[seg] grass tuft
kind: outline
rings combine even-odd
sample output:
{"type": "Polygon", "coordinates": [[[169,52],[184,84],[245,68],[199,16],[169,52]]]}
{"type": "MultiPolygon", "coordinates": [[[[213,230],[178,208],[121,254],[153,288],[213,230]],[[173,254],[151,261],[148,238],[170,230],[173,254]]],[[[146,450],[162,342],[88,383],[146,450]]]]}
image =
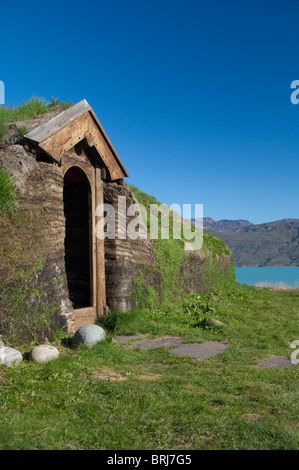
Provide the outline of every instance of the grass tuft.
{"type": "MultiPolygon", "coordinates": [[[[42,98],[36,97],[32,97],[32,98],[16,107],[10,107],[0,106],[0,141],[5,137],[8,123],[13,123],[19,121],[23,121],[35,118],[36,116],[53,111],[53,109],[58,108],[62,110],[66,109],[73,104],[70,102],[64,102],[58,99],[52,98],[50,102],[49,102],[42,98]]],[[[23,129],[23,133],[27,133],[23,129]]]]}
{"type": "Polygon", "coordinates": [[[15,186],[10,175],[1,168],[0,169],[0,214],[7,212],[15,212],[17,208],[17,195],[15,186]]]}

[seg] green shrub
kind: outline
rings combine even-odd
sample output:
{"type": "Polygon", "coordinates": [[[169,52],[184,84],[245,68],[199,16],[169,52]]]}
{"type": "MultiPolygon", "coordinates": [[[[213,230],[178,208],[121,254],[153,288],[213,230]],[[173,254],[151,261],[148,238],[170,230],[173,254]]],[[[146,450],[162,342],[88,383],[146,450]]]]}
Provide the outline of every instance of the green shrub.
{"type": "Polygon", "coordinates": [[[209,326],[209,320],[211,316],[215,314],[216,310],[211,304],[211,300],[212,292],[208,292],[200,295],[195,294],[188,297],[185,302],[184,308],[184,312],[186,315],[186,320],[189,325],[193,327],[205,327],[209,326]]]}

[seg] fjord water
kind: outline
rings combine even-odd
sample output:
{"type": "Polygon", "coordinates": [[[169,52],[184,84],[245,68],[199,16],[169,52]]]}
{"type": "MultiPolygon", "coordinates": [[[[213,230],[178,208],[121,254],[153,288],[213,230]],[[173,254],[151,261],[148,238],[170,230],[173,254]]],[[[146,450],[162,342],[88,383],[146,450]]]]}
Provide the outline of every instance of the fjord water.
{"type": "Polygon", "coordinates": [[[269,285],[269,284],[274,286],[282,283],[285,287],[294,287],[299,288],[299,266],[294,267],[245,267],[235,268],[236,282],[249,285],[253,285],[262,284],[269,285]]]}

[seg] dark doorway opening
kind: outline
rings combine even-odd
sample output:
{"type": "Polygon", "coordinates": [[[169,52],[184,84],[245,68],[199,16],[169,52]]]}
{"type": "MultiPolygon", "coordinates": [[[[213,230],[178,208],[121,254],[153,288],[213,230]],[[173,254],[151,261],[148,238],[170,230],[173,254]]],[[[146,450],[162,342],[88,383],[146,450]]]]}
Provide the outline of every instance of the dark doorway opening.
{"type": "Polygon", "coordinates": [[[92,269],[91,244],[91,191],[89,182],[84,172],[79,167],[71,167],[66,173],[64,179],[64,189],[63,193],[64,207],[64,211],[66,223],[65,232],[65,265],[70,298],[73,304],[74,308],[88,307],[92,306],[92,281],[91,277],[92,269]]]}

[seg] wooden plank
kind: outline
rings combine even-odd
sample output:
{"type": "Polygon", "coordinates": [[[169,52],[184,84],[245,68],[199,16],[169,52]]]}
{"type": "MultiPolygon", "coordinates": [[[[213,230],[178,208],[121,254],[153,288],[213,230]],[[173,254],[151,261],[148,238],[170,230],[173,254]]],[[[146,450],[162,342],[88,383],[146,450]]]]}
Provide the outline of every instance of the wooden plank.
{"type": "Polygon", "coordinates": [[[92,298],[93,306],[97,307],[97,288],[98,290],[97,281],[97,268],[96,245],[96,225],[95,221],[96,203],[96,169],[92,166],[93,173],[92,178],[93,176],[93,181],[91,195],[92,196],[91,203],[92,203],[91,212],[92,219],[91,220],[91,258],[92,262],[91,271],[91,277],[92,283],[91,281],[92,291],[92,298]]]}
{"type": "MultiPolygon", "coordinates": [[[[104,243],[104,239],[96,238],[96,256],[97,278],[97,314],[99,319],[103,316],[106,305],[106,295],[105,264],[104,243]]],[[[99,207],[104,202],[103,195],[103,183],[101,179],[101,171],[99,168],[95,168],[96,172],[95,174],[96,178],[96,202],[97,218],[101,215],[98,213],[99,207]]]]}
{"type": "Polygon", "coordinates": [[[74,311],[75,323],[74,328],[75,330],[81,327],[81,326],[85,326],[89,324],[95,324],[97,319],[96,308],[92,307],[86,307],[88,308],[75,309],[74,311]]]}
{"type": "Polygon", "coordinates": [[[90,106],[85,99],[74,105],[60,114],[56,116],[37,128],[25,135],[25,137],[32,141],[36,143],[40,143],[42,142],[64,128],[87,112],[91,110],[90,106]]]}
{"type": "Polygon", "coordinates": [[[96,308],[92,307],[88,307],[86,308],[79,308],[74,310],[75,321],[74,330],[76,330],[82,326],[90,325],[94,325],[96,323],[97,319],[96,308]]]}
{"type": "Polygon", "coordinates": [[[84,317],[89,316],[96,315],[96,308],[94,307],[84,307],[82,308],[74,309],[74,312],[75,316],[80,317],[80,316],[84,317]]]}

